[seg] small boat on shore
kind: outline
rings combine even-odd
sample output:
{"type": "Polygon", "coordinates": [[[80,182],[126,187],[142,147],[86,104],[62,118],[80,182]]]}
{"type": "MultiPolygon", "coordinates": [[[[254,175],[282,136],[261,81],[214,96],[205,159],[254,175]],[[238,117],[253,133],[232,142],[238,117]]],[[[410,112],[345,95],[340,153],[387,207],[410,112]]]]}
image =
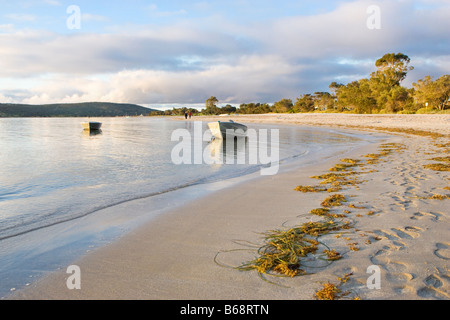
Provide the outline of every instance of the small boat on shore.
{"type": "Polygon", "coordinates": [[[102,123],[98,122],[83,122],[82,125],[83,129],[86,130],[100,130],[102,123]]]}
{"type": "Polygon", "coordinates": [[[213,136],[218,139],[224,139],[227,137],[245,137],[247,134],[247,126],[242,124],[236,123],[232,120],[228,122],[222,122],[220,121],[208,123],[208,126],[213,136]]]}

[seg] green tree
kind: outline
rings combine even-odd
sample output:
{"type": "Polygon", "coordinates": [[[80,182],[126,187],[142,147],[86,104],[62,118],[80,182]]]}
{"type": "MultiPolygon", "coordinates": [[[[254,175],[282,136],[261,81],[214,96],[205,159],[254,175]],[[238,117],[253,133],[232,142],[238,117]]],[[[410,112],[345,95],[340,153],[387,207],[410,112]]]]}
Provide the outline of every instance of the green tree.
{"type": "Polygon", "coordinates": [[[329,88],[331,92],[331,93],[335,98],[337,93],[338,89],[344,86],[343,84],[335,82],[334,80],[329,86],[329,88]]]}
{"type": "Polygon", "coordinates": [[[213,115],[220,114],[220,110],[217,106],[216,103],[217,105],[219,101],[215,96],[212,96],[206,100],[206,110],[204,110],[204,113],[207,114],[213,115]]]}
{"type": "Polygon", "coordinates": [[[216,106],[216,104],[220,101],[214,96],[212,96],[206,100],[206,108],[211,108],[216,106]]]}
{"type": "Polygon", "coordinates": [[[382,83],[387,85],[392,86],[400,85],[400,82],[405,79],[408,71],[415,69],[411,66],[409,66],[410,58],[406,55],[402,53],[387,53],[380,59],[376,60],[375,65],[377,67],[377,71],[372,74],[372,78],[376,78],[382,83]]]}
{"type": "Polygon", "coordinates": [[[250,103],[246,104],[242,103],[244,104],[240,104],[239,109],[237,111],[238,113],[245,114],[250,114],[254,112],[250,112],[254,109],[254,103],[250,103]]]}
{"type": "Polygon", "coordinates": [[[274,103],[274,108],[275,112],[280,113],[284,113],[291,112],[292,110],[293,104],[291,99],[286,99],[284,98],[279,101],[274,103]]]}
{"type": "Polygon", "coordinates": [[[394,113],[402,111],[408,112],[412,112],[417,110],[414,110],[414,101],[412,96],[411,91],[401,86],[395,86],[390,89],[386,98],[385,107],[385,111],[389,113],[394,113]]]}
{"type": "Polygon", "coordinates": [[[235,113],[237,109],[233,106],[229,104],[227,104],[227,105],[221,108],[221,112],[224,113],[235,113]]]}
{"type": "Polygon", "coordinates": [[[333,96],[328,92],[315,92],[313,97],[315,110],[316,109],[321,110],[329,110],[334,109],[335,100],[333,96]]]}
{"type": "Polygon", "coordinates": [[[414,96],[417,104],[424,105],[427,103],[432,107],[435,107],[439,110],[445,110],[449,106],[450,90],[450,75],[442,75],[441,77],[433,81],[431,77],[427,76],[423,79],[417,81],[417,83],[412,83],[415,90],[414,96]]]}
{"type": "Polygon", "coordinates": [[[266,103],[260,104],[262,103],[250,103],[246,104],[241,104],[239,108],[238,112],[244,114],[258,114],[269,113],[272,111],[270,106],[266,103]]]}
{"type": "Polygon", "coordinates": [[[409,66],[410,58],[406,55],[402,53],[387,53],[380,59],[376,60],[375,65],[377,67],[377,71],[371,74],[371,78],[369,80],[369,84],[371,92],[371,96],[376,100],[377,109],[382,109],[389,113],[401,111],[405,108],[409,108],[412,104],[412,98],[409,91],[401,86],[400,84],[405,78],[409,70],[413,70],[413,66],[409,66]]]}
{"type": "Polygon", "coordinates": [[[293,111],[296,112],[312,112],[315,110],[314,101],[314,97],[310,94],[303,94],[298,99],[297,97],[296,102],[293,107],[293,111]]]}
{"type": "MultiPolygon", "coordinates": [[[[333,102],[333,109],[335,110],[339,108],[337,101],[337,94],[340,88],[345,87],[343,84],[333,81],[329,86],[329,87],[331,94],[332,97],[334,101],[333,102]]],[[[341,109],[340,111],[342,111],[341,109]]]]}
{"type": "Polygon", "coordinates": [[[259,104],[259,106],[257,108],[257,113],[264,114],[264,113],[268,113],[272,112],[272,109],[270,105],[266,103],[261,103],[263,104],[259,104]]]}
{"type": "Polygon", "coordinates": [[[368,79],[363,79],[351,82],[345,86],[341,86],[337,91],[338,105],[340,111],[346,110],[352,110],[358,113],[371,113],[377,109],[376,100],[373,98],[372,93],[368,79]]]}

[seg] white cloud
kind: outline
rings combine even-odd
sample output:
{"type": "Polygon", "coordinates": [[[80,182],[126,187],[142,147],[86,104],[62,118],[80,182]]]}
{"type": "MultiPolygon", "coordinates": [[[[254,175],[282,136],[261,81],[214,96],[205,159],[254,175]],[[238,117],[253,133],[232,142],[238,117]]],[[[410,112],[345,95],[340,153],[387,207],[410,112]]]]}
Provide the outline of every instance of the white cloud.
{"type": "Polygon", "coordinates": [[[5,18],[20,22],[27,22],[34,21],[36,20],[36,16],[31,14],[24,14],[12,13],[10,14],[5,14],[4,16],[5,18]]]}
{"type": "Polygon", "coordinates": [[[14,29],[14,25],[12,24],[0,24],[0,32],[12,32],[14,29]]]}
{"type": "Polygon", "coordinates": [[[44,3],[50,5],[54,6],[58,6],[62,5],[60,1],[54,0],[43,0],[44,3]]]}
{"type": "Polygon", "coordinates": [[[0,103],[13,103],[15,102],[13,98],[6,96],[1,93],[0,94],[0,103]]]}
{"type": "Polygon", "coordinates": [[[277,89],[280,95],[286,94],[293,89],[290,78],[297,70],[278,57],[272,56],[246,56],[240,58],[235,65],[217,65],[205,70],[196,70],[184,72],[142,69],[125,71],[98,77],[79,77],[75,78],[56,74],[39,81],[41,83],[30,91],[30,95],[21,102],[34,104],[45,103],[95,101],[126,102],[142,104],[159,103],[194,103],[206,100],[210,95],[215,95],[223,102],[236,102],[260,99],[260,92],[266,91],[271,92],[271,88],[281,84],[285,89],[277,89]]]}
{"type": "Polygon", "coordinates": [[[84,21],[88,21],[105,22],[110,21],[110,19],[108,17],[100,15],[95,14],[83,13],[81,15],[81,19],[84,23],[84,21]]]}
{"type": "MultiPolygon", "coordinates": [[[[331,81],[358,80],[351,77],[368,77],[373,70],[375,60],[388,52],[402,52],[410,56],[412,65],[416,67],[412,75],[441,74],[450,72],[448,54],[449,50],[450,8],[442,6],[416,9],[412,0],[400,2],[363,0],[340,4],[335,10],[308,16],[287,16],[261,22],[239,23],[218,15],[193,20],[184,19],[168,25],[120,26],[113,32],[101,34],[78,32],[65,35],[39,30],[15,30],[12,24],[1,25],[0,30],[8,30],[7,34],[0,33],[0,78],[27,79],[26,85],[17,97],[18,102],[35,103],[93,101],[129,102],[142,104],[153,103],[196,103],[214,95],[224,102],[272,102],[284,97],[294,98],[302,93],[326,90],[331,81]],[[368,30],[366,23],[368,5],[377,4],[381,8],[382,29],[368,30]],[[30,87],[32,80],[36,84],[30,87]]],[[[85,14],[82,18],[105,22],[107,17],[85,14]]],[[[166,14],[154,4],[147,8],[151,14],[166,14]]],[[[185,14],[179,10],[167,14],[185,14]]],[[[0,92],[6,88],[0,83],[0,92]]]]}
{"type": "Polygon", "coordinates": [[[165,11],[159,10],[157,5],[155,4],[151,4],[147,6],[147,10],[149,11],[149,15],[153,17],[169,17],[183,15],[187,14],[187,11],[183,9],[172,11],[165,11]]]}

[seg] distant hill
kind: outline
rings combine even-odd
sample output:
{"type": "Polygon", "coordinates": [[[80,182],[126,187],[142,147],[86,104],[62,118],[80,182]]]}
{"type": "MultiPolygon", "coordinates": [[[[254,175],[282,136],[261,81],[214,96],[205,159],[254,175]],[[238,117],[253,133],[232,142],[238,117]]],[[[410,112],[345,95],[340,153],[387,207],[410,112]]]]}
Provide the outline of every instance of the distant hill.
{"type": "Polygon", "coordinates": [[[109,103],[97,102],[88,102],[86,103],[56,104],[37,105],[17,104],[0,104],[0,117],[103,117],[126,116],[148,115],[152,111],[157,111],[154,109],[146,108],[138,105],[132,104],[109,103]]]}

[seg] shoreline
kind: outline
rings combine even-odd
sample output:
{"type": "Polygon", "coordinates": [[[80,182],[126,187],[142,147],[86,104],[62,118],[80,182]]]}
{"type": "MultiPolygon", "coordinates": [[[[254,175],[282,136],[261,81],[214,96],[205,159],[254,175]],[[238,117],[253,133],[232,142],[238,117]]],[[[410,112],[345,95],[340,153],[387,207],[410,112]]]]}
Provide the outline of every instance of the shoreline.
{"type": "MultiPolygon", "coordinates": [[[[208,196],[159,216],[113,243],[94,251],[75,262],[82,270],[82,290],[68,290],[66,284],[67,274],[62,270],[40,280],[25,289],[13,293],[9,299],[189,299],[195,300],[226,299],[311,299],[322,281],[335,281],[337,275],[350,271],[354,273],[348,287],[361,293],[363,299],[398,299],[401,293],[406,299],[425,298],[448,298],[446,262],[449,257],[450,240],[444,231],[448,228],[448,217],[444,208],[445,200],[408,199],[408,194],[426,192],[445,187],[445,172],[437,173],[420,168],[435,150],[428,137],[393,135],[386,142],[403,143],[408,147],[404,154],[394,154],[390,162],[382,163],[383,169],[367,174],[364,178],[371,182],[360,185],[358,190],[343,190],[346,196],[354,195],[354,202],[367,202],[367,207],[373,206],[375,214],[369,217],[358,217],[356,211],[351,218],[358,222],[360,228],[373,229],[382,239],[355,252],[348,252],[345,258],[310,276],[275,280],[290,287],[289,289],[265,282],[254,272],[244,272],[218,265],[213,259],[219,252],[227,264],[242,263],[243,255],[224,254],[240,248],[235,241],[260,242],[260,232],[301,222],[303,218],[298,218],[316,207],[327,194],[319,193],[303,194],[293,190],[295,186],[312,184],[311,175],[322,174],[339,161],[336,157],[322,163],[269,177],[261,177],[220,191],[219,197],[208,196]],[[363,288],[368,263],[380,265],[382,269],[382,291],[369,291],[363,288]],[[412,248],[423,247],[427,258],[421,257],[412,248]],[[430,262],[430,266],[414,263],[421,260],[430,262]],[[420,152],[431,154],[424,158],[420,152]]],[[[344,157],[357,157],[378,151],[376,145],[367,145],[352,151],[344,157]]],[[[351,236],[361,237],[356,230],[351,236]]],[[[435,131],[441,127],[434,125],[435,131]]],[[[331,243],[336,240],[326,238],[331,243]]]]}
{"type": "Polygon", "coordinates": [[[181,116],[166,117],[169,119],[188,121],[227,121],[231,119],[251,123],[263,123],[293,125],[318,126],[322,126],[338,128],[341,127],[358,130],[363,129],[374,129],[378,130],[387,129],[413,129],[418,126],[421,127],[415,129],[446,135],[450,135],[450,114],[372,114],[355,114],[333,113],[310,113],[278,114],[274,113],[272,114],[250,114],[232,115],[210,116],[194,116],[193,118],[186,120],[181,116]]]}
{"type": "MultiPolygon", "coordinates": [[[[94,212],[67,222],[58,223],[51,226],[46,226],[25,234],[3,240],[0,259],[3,267],[0,271],[2,280],[0,288],[0,299],[4,299],[12,292],[26,288],[39,279],[55,271],[60,270],[71,262],[100,247],[118,240],[125,234],[141,224],[151,222],[154,217],[200,197],[206,197],[214,191],[261,176],[259,168],[253,174],[251,169],[242,175],[233,175],[223,180],[213,180],[175,189],[169,192],[131,199],[117,204],[99,209],[94,212]]],[[[355,139],[351,137],[349,144],[339,143],[336,148],[330,145],[327,149],[305,147],[308,151],[297,157],[292,157],[285,154],[280,160],[279,170],[288,170],[316,162],[318,157],[322,160],[354,148],[361,144],[371,143],[378,139],[371,134],[360,134],[355,131],[339,131],[323,128],[300,128],[299,132],[305,132],[306,136],[312,131],[317,137],[322,134],[340,137],[355,135],[355,139]]],[[[283,130],[289,130],[288,126],[274,125],[283,130]]],[[[261,125],[260,127],[267,128],[272,126],[261,125]]],[[[285,136],[282,143],[288,143],[285,136]]],[[[308,143],[303,137],[301,141],[308,143]]]]}

